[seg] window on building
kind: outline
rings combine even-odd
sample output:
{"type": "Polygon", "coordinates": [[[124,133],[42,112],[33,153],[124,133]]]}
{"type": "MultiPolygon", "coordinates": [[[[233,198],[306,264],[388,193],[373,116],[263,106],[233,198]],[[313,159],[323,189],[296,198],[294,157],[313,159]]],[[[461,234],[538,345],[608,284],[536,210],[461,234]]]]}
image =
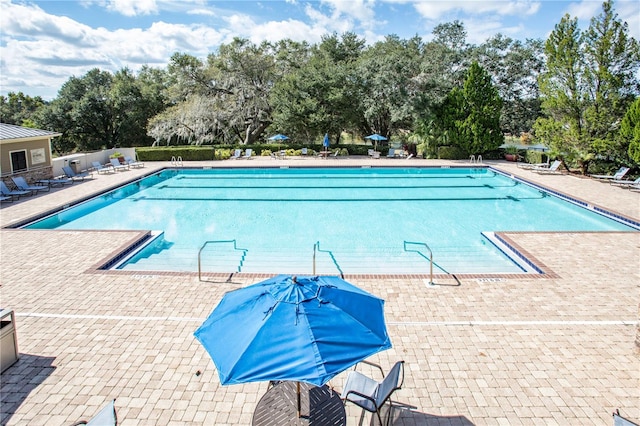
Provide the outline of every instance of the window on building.
{"type": "Polygon", "coordinates": [[[10,153],[12,170],[13,173],[21,171],[27,170],[27,161],[26,150],[22,150],[20,151],[14,151],[10,153]]]}

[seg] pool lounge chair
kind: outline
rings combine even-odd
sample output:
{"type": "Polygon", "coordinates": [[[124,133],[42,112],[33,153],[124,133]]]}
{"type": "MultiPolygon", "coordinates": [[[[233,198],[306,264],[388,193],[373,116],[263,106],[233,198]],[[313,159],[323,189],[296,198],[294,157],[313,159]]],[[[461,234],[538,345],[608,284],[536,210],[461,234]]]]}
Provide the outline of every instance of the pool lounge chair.
{"type": "Polygon", "coordinates": [[[8,201],[12,202],[13,200],[13,198],[9,196],[0,196],[0,202],[4,201],[8,201]]]}
{"type": "Polygon", "coordinates": [[[542,174],[558,174],[562,172],[559,169],[561,162],[560,160],[556,160],[548,167],[531,168],[530,170],[537,173],[542,174]]]}
{"type": "Polygon", "coordinates": [[[70,179],[83,181],[86,178],[90,178],[91,174],[87,172],[75,173],[73,169],[69,166],[63,166],[62,169],[65,176],[70,179]]]}
{"type": "Polygon", "coordinates": [[[10,190],[5,183],[5,182],[0,180],[0,193],[2,196],[14,198],[15,196],[18,200],[21,196],[31,195],[32,191],[18,190],[10,190]]]}
{"type": "Polygon", "coordinates": [[[384,378],[380,383],[354,370],[349,373],[345,382],[341,397],[345,402],[349,401],[355,404],[361,408],[377,415],[380,425],[382,425],[381,410],[385,403],[389,400],[390,406],[387,419],[387,425],[392,414],[393,404],[390,397],[396,390],[401,389],[404,379],[404,361],[400,361],[396,363],[385,377],[380,366],[366,361],[361,362],[379,368],[384,378]]]}
{"type": "Polygon", "coordinates": [[[245,154],[240,158],[245,159],[251,159],[252,155],[252,150],[251,148],[247,148],[245,151],[245,154]]]}
{"type": "Polygon", "coordinates": [[[234,154],[230,157],[233,159],[237,159],[241,158],[242,154],[242,150],[240,149],[235,149],[234,154]]]}
{"type": "Polygon", "coordinates": [[[541,163],[517,163],[517,167],[519,168],[526,169],[533,169],[548,168],[550,167],[550,163],[548,160],[547,162],[541,163]]]}
{"type": "Polygon", "coordinates": [[[92,167],[98,174],[105,173],[103,174],[110,173],[115,173],[115,169],[113,168],[111,164],[104,166],[100,163],[96,161],[92,161],[92,167]]]}
{"type": "Polygon", "coordinates": [[[395,149],[391,148],[392,149],[389,149],[387,156],[389,158],[395,158],[395,149]]]}
{"type": "Polygon", "coordinates": [[[627,418],[621,416],[618,408],[613,414],[614,426],[640,426],[636,423],[627,418]]]}
{"type": "Polygon", "coordinates": [[[144,163],[140,161],[133,160],[130,156],[126,156],[124,157],[125,161],[125,164],[129,166],[129,167],[138,168],[142,168],[144,167],[144,163]]]}
{"type": "Polygon", "coordinates": [[[115,408],[115,399],[114,399],[98,412],[93,418],[88,421],[80,421],[73,424],[73,426],[85,425],[90,426],[116,426],[118,422],[117,421],[117,416],[115,408]]]}
{"type": "Polygon", "coordinates": [[[111,158],[110,161],[111,165],[114,169],[116,171],[125,171],[129,169],[129,167],[130,166],[121,164],[119,160],[116,158],[111,158]]]}
{"type": "Polygon", "coordinates": [[[618,186],[625,188],[629,188],[634,186],[639,187],[640,187],[640,177],[633,181],[629,180],[611,180],[610,183],[611,185],[618,186]]]}
{"type": "Polygon", "coordinates": [[[623,178],[629,170],[629,168],[627,167],[620,167],[617,172],[612,175],[590,175],[590,177],[603,181],[614,180],[622,180],[623,178]]]}
{"type": "Polygon", "coordinates": [[[24,177],[20,176],[12,176],[11,178],[17,188],[24,191],[31,191],[33,195],[40,191],[50,191],[50,187],[42,185],[29,185],[24,177]]]}

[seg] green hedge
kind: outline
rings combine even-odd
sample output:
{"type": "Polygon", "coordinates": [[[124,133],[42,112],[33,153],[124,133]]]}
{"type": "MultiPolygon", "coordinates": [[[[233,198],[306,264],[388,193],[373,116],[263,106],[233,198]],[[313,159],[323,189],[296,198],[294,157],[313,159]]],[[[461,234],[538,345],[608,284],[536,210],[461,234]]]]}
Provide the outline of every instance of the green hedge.
{"type": "MultiPolygon", "coordinates": [[[[230,158],[235,149],[242,149],[244,154],[245,149],[252,148],[254,156],[269,155],[273,152],[277,152],[281,150],[286,150],[288,156],[296,155],[300,155],[303,147],[308,148],[308,155],[311,155],[324,149],[322,145],[264,144],[254,144],[256,145],[234,146],[225,145],[223,146],[214,146],[210,145],[202,146],[181,146],[159,147],[140,147],[136,148],[137,157],[141,161],[169,161],[174,157],[181,157],[183,161],[200,161],[223,160],[230,158]]],[[[351,145],[339,144],[341,145],[329,147],[332,152],[339,148],[341,151],[340,155],[366,155],[371,146],[365,145],[351,145]]],[[[378,147],[379,151],[383,147],[378,147]]]]}

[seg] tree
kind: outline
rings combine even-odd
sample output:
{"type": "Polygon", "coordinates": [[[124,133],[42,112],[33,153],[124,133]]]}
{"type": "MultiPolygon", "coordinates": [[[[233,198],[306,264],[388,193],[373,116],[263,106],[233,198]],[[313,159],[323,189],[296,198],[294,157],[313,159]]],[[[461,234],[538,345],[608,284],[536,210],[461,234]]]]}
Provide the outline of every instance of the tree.
{"type": "Polygon", "coordinates": [[[523,42],[497,34],[474,50],[473,55],[485,70],[492,76],[492,80],[498,90],[503,102],[501,118],[501,127],[504,133],[519,135],[524,132],[529,132],[540,113],[540,105],[538,81],[538,77],[544,66],[542,58],[543,42],[539,40],[527,40],[523,42]]]}
{"type": "Polygon", "coordinates": [[[40,96],[31,97],[21,92],[16,93],[10,92],[5,96],[0,96],[0,122],[7,124],[13,124],[28,127],[35,127],[34,117],[37,113],[45,104],[44,100],[40,96]]]}
{"type": "Polygon", "coordinates": [[[640,65],[637,41],[628,37],[628,26],[620,22],[613,10],[613,2],[608,1],[603,4],[603,13],[592,19],[588,31],[582,36],[577,25],[577,19],[572,19],[567,14],[556,26],[545,44],[546,70],[541,76],[542,109],[546,117],[536,126],[536,133],[554,130],[560,134],[547,138],[554,143],[552,150],[563,158],[578,164],[585,175],[588,171],[589,164],[599,156],[615,156],[620,151],[615,142],[618,126],[624,112],[639,88],[635,73],[640,65]],[[558,125],[551,125],[547,120],[556,120],[558,125]]]}
{"type": "Polygon", "coordinates": [[[622,147],[627,147],[627,151],[630,158],[637,163],[640,163],[640,98],[637,98],[630,106],[626,112],[624,117],[621,123],[619,135],[622,147]]]}
{"type": "Polygon", "coordinates": [[[439,121],[442,133],[446,133],[450,144],[456,146],[466,155],[481,154],[498,148],[504,139],[500,126],[500,116],[502,103],[497,90],[491,81],[491,76],[476,62],[472,62],[462,88],[454,88],[445,99],[439,110],[439,121]]]}
{"type": "Polygon", "coordinates": [[[418,36],[406,41],[394,35],[386,37],[384,41],[376,43],[362,54],[358,64],[357,75],[361,80],[362,93],[359,98],[363,108],[366,127],[359,129],[362,133],[370,134],[374,131],[388,137],[396,130],[410,128],[414,117],[413,110],[415,91],[412,86],[412,80],[419,72],[418,64],[421,56],[422,43],[418,36]]]}
{"type": "Polygon", "coordinates": [[[328,133],[339,142],[339,137],[343,130],[352,129],[364,122],[360,100],[362,93],[360,80],[356,70],[356,65],[364,47],[364,41],[352,33],[345,33],[340,37],[336,34],[323,36],[321,43],[312,47],[307,61],[277,82],[272,92],[271,101],[274,107],[274,126],[282,131],[289,132],[293,137],[311,139],[328,133]]]}

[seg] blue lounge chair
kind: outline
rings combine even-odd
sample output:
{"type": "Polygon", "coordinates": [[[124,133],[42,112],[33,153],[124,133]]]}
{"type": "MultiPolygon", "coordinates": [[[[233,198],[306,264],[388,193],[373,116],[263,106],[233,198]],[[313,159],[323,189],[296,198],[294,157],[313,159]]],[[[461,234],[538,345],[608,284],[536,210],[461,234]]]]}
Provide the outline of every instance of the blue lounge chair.
{"type": "Polygon", "coordinates": [[[235,149],[234,154],[230,157],[233,159],[237,159],[241,158],[242,154],[242,150],[240,149],[235,149]]]}
{"type": "Polygon", "coordinates": [[[2,196],[14,198],[12,197],[16,197],[18,199],[22,196],[29,195],[33,192],[29,191],[21,190],[10,190],[5,183],[5,182],[0,180],[0,193],[2,196]]]}
{"type": "Polygon", "coordinates": [[[115,171],[125,171],[129,169],[128,165],[124,165],[120,163],[120,161],[116,158],[111,158],[110,161],[111,165],[115,171]]]}
{"type": "Polygon", "coordinates": [[[13,200],[13,198],[9,196],[0,196],[0,201],[8,201],[12,202],[13,200]]]}
{"type": "Polygon", "coordinates": [[[75,173],[75,171],[69,166],[63,166],[62,169],[63,171],[65,176],[70,179],[83,181],[86,178],[90,178],[91,174],[87,172],[75,173]]]}
{"type": "Polygon", "coordinates": [[[390,147],[387,157],[390,158],[395,158],[395,149],[391,148],[390,147]]]}
{"type": "Polygon", "coordinates": [[[29,185],[24,177],[20,176],[10,177],[14,183],[19,190],[30,191],[34,194],[40,191],[50,191],[50,187],[41,185],[29,185]]]}
{"type": "Polygon", "coordinates": [[[115,170],[111,164],[104,166],[99,162],[93,160],[92,164],[92,168],[99,174],[104,173],[104,174],[109,173],[113,173],[116,171],[115,170]]]}
{"type": "Polygon", "coordinates": [[[139,167],[144,167],[144,163],[139,161],[134,160],[130,157],[129,156],[125,156],[125,164],[129,166],[130,167],[138,168],[139,167]]]}
{"type": "Polygon", "coordinates": [[[611,180],[622,180],[623,178],[629,170],[629,168],[627,167],[620,167],[617,172],[612,175],[590,175],[590,177],[600,180],[606,181],[611,180]]]}

